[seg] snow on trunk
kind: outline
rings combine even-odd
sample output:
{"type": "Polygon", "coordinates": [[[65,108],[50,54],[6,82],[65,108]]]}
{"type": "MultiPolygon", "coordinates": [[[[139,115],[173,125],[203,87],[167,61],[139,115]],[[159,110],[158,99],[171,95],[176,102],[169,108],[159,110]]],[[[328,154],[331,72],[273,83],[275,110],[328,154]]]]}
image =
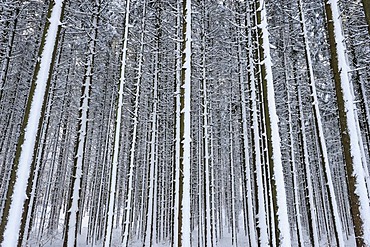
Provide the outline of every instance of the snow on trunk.
{"type": "MultiPolygon", "coordinates": [[[[242,71],[243,69],[241,65],[239,76],[240,84],[241,101],[242,117],[243,148],[243,152],[244,158],[246,188],[247,206],[248,230],[249,237],[251,246],[253,247],[257,246],[257,236],[255,226],[255,222],[254,207],[252,198],[252,184],[250,163],[250,157],[248,147],[249,140],[248,137],[247,114],[246,104],[245,85],[244,75],[242,71]]],[[[238,47],[239,59],[242,59],[242,53],[240,45],[238,47]]],[[[254,85],[254,78],[253,83],[254,85]]]]}
{"type": "MultiPolygon", "coordinates": [[[[142,20],[142,32],[141,49],[139,61],[138,76],[137,76],[135,96],[135,101],[133,117],[133,123],[132,138],[130,152],[130,158],[128,178],[128,186],[125,211],[125,217],[123,229],[123,235],[122,246],[129,246],[129,242],[131,225],[131,219],[134,218],[133,216],[135,204],[133,202],[134,184],[135,174],[135,165],[137,142],[138,137],[139,111],[139,102],[141,90],[141,86],[142,68],[143,59],[142,55],[144,51],[144,36],[145,19],[142,20]]],[[[145,16],[145,3],[144,1],[143,16],[145,16]]],[[[156,69],[155,76],[157,78],[158,69],[156,69]]],[[[155,150],[151,150],[153,156],[155,154],[155,150]]],[[[153,140],[152,144],[155,144],[155,140],[153,140]]],[[[154,79],[158,81],[158,78],[154,79]]],[[[155,61],[157,66],[157,61],[155,61]]],[[[155,128],[155,123],[153,123],[155,128]]],[[[158,53],[155,55],[158,56],[158,53]]],[[[158,57],[155,58],[158,60],[158,57]]]]}
{"type": "MultiPolygon", "coordinates": [[[[211,221],[211,217],[210,184],[210,165],[209,140],[210,136],[209,135],[208,113],[207,84],[206,79],[207,78],[203,77],[203,114],[204,144],[204,155],[205,177],[205,198],[206,196],[205,204],[206,210],[205,208],[206,213],[205,218],[206,235],[205,237],[207,245],[212,245],[211,221]]],[[[202,68],[205,70],[205,67],[202,68]]],[[[205,77],[205,72],[204,75],[205,77]]]]}
{"type": "MultiPolygon", "coordinates": [[[[349,140],[350,154],[352,162],[353,174],[346,174],[351,177],[355,178],[355,187],[354,192],[358,198],[358,205],[359,216],[362,221],[362,229],[357,229],[355,224],[355,231],[360,232],[362,231],[362,236],[355,236],[362,239],[365,245],[370,246],[370,215],[369,194],[366,185],[364,174],[364,163],[361,150],[358,129],[357,130],[358,123],[356,120],[356,111],[351,82],[349,76],[349,67],[347,63],[346,48],[345,46],[340,14],[337,0],[329,0],[327,3],[332,15],[332,19],[333,31],[333,38],[335,42],[335,47],[336,57],[340,82],[340,91],[343,98],[346,126],[346,130],[349,140]]],[[[358,215],[352,215],[352,217],[358,217],[358,215]]]]}
{"type": "MultiPolygon", "coordinates": [[[[258,205],[257,211],[258,223],[258,227],[260,232],[259,243],[263,246],[268,245],[269,239],[266,219],[267,215],[265,206],[266,202],[265,201],[263,181],[263,175],[262,166],[260,158],[261,158],[260,139],[258,115],[257,106],[257,100],[255,83],[254,78],[254,74],[251,83],[252,110],[254,140],[255,163],[256,169],[256,177],[258,205]]],[[[252,64],[250,68],[254,70],[252,64]]]]}
{"type": "Polygon", "coordinates": [[[128,43],[129,23],[130,9],[130,0],[126,0],[126,4],[125,21],[125,25],[123,45],[120,76],[119,83],[118,99],[116,113],[116,120],[114,136],[114,141],[112,161],[110,176],[109,192],[108,207],[106,228],[104,246],[106,247],[110,247],[111,243],[113,224],[114,205],[115,203],[117,179],[118,161],[120,141],[121,131],[121,121],[123,101],[124,86],[126,82],[126,77],[125,73],[126,67],[127,47],[128,43]]]}
{"type": "Polygon", "coordinates": [[[64,246],[68,246],[71,247],[76,245],[78,237],[77,232],[79,215],[80,201],[80,194],[82,182],[83,169],[85,157],[85,149],[87,138],[88,122],[88,118],[90,99],[90,95],[92,84],[93,68],[94,64],[96,40],[97,36],[97,29],[99,13],[99,2],[96,0],[93,16],[92,24],[94,28],[89,44],[89,48],[85,71],[85,75],[82,87],[82,92],[79,113],[79,124],[77,138],[77,146],[75,152],[75,156],[73,172],[72,185],[71,203],[69,206],[67,215],[66,226],[67,227],[64,242],[64,246]]]}
{"type": "Polygon", "coordinates": [[[133,122],[132,139],[130,151],[130,159],[128,179],[128,189],[127,193],[126,206],[125,210],[126,210],[125,216],[123,236],[123,243],[122,241],[123,246],[129,246],[129,233],[131,226],[131,221],[134,206],[133,201],[133,190],[135,166],[136,150],[137,145],[138,125],[139,109],[140,85],[140,81],[137,81],[136,86],[134,111],[133,122]]]}
{"type": "MultiPolygon", "coordinates": [[[[334,186],[332,178],[326,143],[321,116],[319,108],[317,95],[315,78],[313,70],[313,66],[312,62],[311,53],[308,41],[308,37],[305,18],[304,16],[302,0],[299,0],[299,4],[301,24],[304,42],[305,44],[306,61],[308,69],[310,84],[311,95],[313,103],[313,110],[316,128],[318,133],[317,133],[320,144],[322,159],[326,176],[326,182],[329,190],[330,200],[332,207],[334,217],[335,229],[338,235],[338,246],[344,246],[344,239],[342,227],[342,223],[340,218],[339,209],[337,202],[334,186]]],[[[316,227],[313,229],[314,241],[315,245],[318,245],[318,237],[316,227]]],[[[316,226],[316,219],[314,216],[312,224],[316,226]]],[[[308,181],[312,184],[310,177],[307,177],[308,181]]],[[[307,163],[306,169],[309,169],[309,165],[307,163]]],[[[302,123],[302,128],[304,128],[304,123],[302,123]]],[[[313,216],[316,214],[312,214],[313,216]]],[[[312,202],[313,204],[313,197],[312,202]]]]}
{"type": "Polygon", "coordinates": [[[31,166],[34,158],[34,151],[38,136],[40,123],[42,119],[42,108],[45,103],[44,101],[50,79],[50,74],[54,58],[60,25],[60,20],[62,16],[63,6],[63,0],[55,0],[51,10],[51,14],[49,20],[49,24],[45,30],[44,37],[44,42],[40,48],[39,68],[36,67],[33,85],[35,85],[35,89],[29,97],[28,101],[30,105],[29,113],[25,117],[26,124],[24,130],[24,138],[20,147],[21,151],[17,166],[16,174],[16,178],[10,204],[9,213],[2,216],[6,222],[5,229],[3,236],[2,246],[16,246],[18,241],[19,234],[21,226],[21,221],[24,203],[27,198],[26,191],[31,170],[31,166]]]}
{"type": "Polygon", "coordinates": [[[259,0],[259,6],[260,18],[260,22],[258,27],[261,31],[261,43],[263,51],[261,55],[263,55],[263,61],[261,61],[263,65],[265,74],[264,83],[266,83],[266,92],[267,107],[268,105],[266,116],[269,120],[270,136],[271,153],[273,164],[273,178],[275,182],[276,190],[276,197],[277,211],[278,220],[277,225],[280,233],[279,240],[281,246],[291,246],[290,226],[287,208],[287,203],[285,187],[285,182],[281,154],[280,139],[278,123],[278,117],[276,111],[275,96],[273,79],[272,68],[272,63],[270,53],[269,33],[267,27],[267,17],[265,4],[265,0],[259,0]]]}
{"type": "Polygon", "coordinates": [[[258,113],[257,104],[258,98],[257,100],[256,86],[255,69],[253,55],[252,27],[251,20],[250,12],[247,12],[247,18],[248,34],[247,36],[249,48],[248,51],[248,62],[249,66],[248,68],[250,84],[251,95],[252,109],[253,141],[254,152],[255,158],[255,171],[256,175],[257,195],[258,201],[257,216],[258,220],[257,226],[259,229],[260,234],[259,237],[259,241],[260,245],[264,246],[268,246],[268,232],[266,218],[265,200],[263,188],[263,180],[261,158],[260,138],[259,127],[258,113]]]}
{"type": "MultiPolygon", "coordinates": [[[[29,201],[27,215],[25,220],[25,224],[24,229],[22,236],[22,230],[19,237],[19,241],[22,241],[22,243],[27,244],[28,239],[34,217],[32,214],[33,212],[33,208],[35,207],[36,201],[37,196],[36,191],[39,181],[40,169],[42,162],[43,153],[45,148],[40,145],[37,151],[36,159],[35,164],[35,169],[32,186],[30,195],[29,196],[29,201]],[[24,238],[24,234],[27,236],[24,238]]],[[[50,114],[53,103],[54,94],[54,90],[52,89],[48,97],[48,103],[45,115],[44,123],[41,132],[41,137],[40,141],[45,145],[46,138],[49,126],[50,114]]],[[[49,185],[50,178],[49,175],[48,180],[49,185]]],[[[24,213],[27,211],[25,209],[24,213]]],[[[44,193],[47,194],[49,193],[44,193]]]]}
{"type": "Polygon", "coordinates": [[[156,151],[157,147],[157,117],[158,95],[158,79],[159,71],[158,67],[159,63],[159,42],[158,40],[155,53],[154,70],[153,95],[152,118],[150,149],[150,153],[149,192],[148,202],[147,219],[146,226],[145,241],[144,246],[152,246],[155,242],[156,236],[154,235],[154,231],[156,227],[153,223],[156,219],[156,209],[157,199],[155,193],[155,185],[158,178],[156,175],[157,165],[156,151]]]}
{"type": "Polygon", "coordinates": [[[182,74],[181,79],[182,83],[181,90],[181,105],[180,128],[181,141],[180,146],[180,172],[182,169],[182,174],[180,174],[180,184],[179,193],[181,206],[178,219],[181,223],[179,225],[179,230],[181,233],[181,239],[179,239],[179,246],[191,246],[191,230],[190,226],[191,210],[190,204],[191,200],[190,194],[191,188],[190,184],[191,174],[191,113],[191,51],[191,42],[192,44],[191,35],[192,32],[191,27],[191,0],[183,0],[183,15],[184,19],[183,30],[183,37],[182,74]]]}
{"type": "Polygon", "coordinates": [[[312,175],[311,170],[310,163],[308,157],[309,157],[309,153],[307,148],[307,144],[305,124],[302,104],[301,97],[300,87],[298,85],[298,99],[300,118],[300,123],[302,139],[302,147],[304,159],[304,166],[305,166],[308,195],[309,205],[310,205],[309,212],[311,216],[308,220],[310,220],[309,224],[311,224],[312,228],[312,242],[313,246],[319,246],[318,230],[318,226],[316,216],[316,211],[314,205],[315,205],[315,201],[313,189],[312,175]]]}
{"type": "MultiPolygon", "coordinates": [[[[210,181],[210,148],[209,121],[209,112],[208,108],[209,104],[208,100],[207,77],[207,69],[206,65],[207,61],[206,57],[207,53],[207,48],[205,20],[205,7],[203,4],[202,8],[203,14],[202,23],[202,48],[203,46],[202,55],[202,83],[201,88],[202,94],[203,116],[203,154],[205,174],[204,173],[205,179],[204,189],[205,193],[204,198],[205,196],[205,238],[204,238],[206,246],[212,246],[212,235],[211,218],[210,181]]],[[[202,162],[199,163],[202,164],[202,162]]]]}
{"type": "MultiPolygon", "coordinates": [[[[210,173],[211,175],[210,180],[211,192],[210,190],[211,196],[211,225],[211,241],[210,246],[216,246],[216,204],[215,199],[216,201],[215,184],[215,170],[214,163],[215,165],[214,150],[214,143],[213,139],[214,133],[213,135],[212,127],[209,134],[210,138],[210,173]]],[[[210,112],[210,122],[213,122],[212,115],[210,112]]]]}
{"type": "Polygon", "coordinates": [[[236,198],[235,191],[235,184],[234,165],[235,161],[234,160],[234,150],[233,139],[234,137],[233,132],[233,128],[232,123],[233,125],[232,116],[232,107],[230,102],[230,107],[229,113],[230,111],[229,126],[229,133],[230,137],[229,141],[230,147],[229,155],[230,159],[230,185],[231,189],[230,190],[231,194],[230,198],[231,206],[231,225],[232,223],[231,230],[231,240],[232,246],[238,246],[237,228],[236,225],[237,218],[236,214],[235,199],[236,198]]]}
{"type": "MultiPolygon", "coordinates": [[[[180,175],[180,148],[181,138],[180,129],[181,101],[180,97],[181,91],[181,43],[176,41],[176,49],[173,55],[176,57],[175,76],[175,83],[176,87],[175,98],[175,148],[175,152],[174,156],[175,160],[174,165],[175,163],[174,180],[175,181],[174,188],[174,200],[173,213],[174,217],[172,246],[176,246],[179,242],[178,236],[179,228],[179,221],[178,221],[180,206],[179,198],[180,185],[179,187],[180,175]]],[[[177,31],[177,37],[180,37],[181,33],[180,26],[181,21],[180,8],[181,10],[180,0],[177,0],[177,16],[176,21],[177,31]]]]}

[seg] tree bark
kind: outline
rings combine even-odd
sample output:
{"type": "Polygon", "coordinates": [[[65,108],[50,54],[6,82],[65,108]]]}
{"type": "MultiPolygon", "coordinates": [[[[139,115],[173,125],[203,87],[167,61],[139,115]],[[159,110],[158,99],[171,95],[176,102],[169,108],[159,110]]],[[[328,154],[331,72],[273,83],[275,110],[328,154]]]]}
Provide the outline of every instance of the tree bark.
{"type": "Polygon", "coordinates": [[[16,246],[19,242],[19,233],[21,229],[25,227],[25,221],[21,222],[22,213],[25,209],[31,191],[33,178],[35,167],[35,157],[41,133],[42,120],[45,114],[46,104],[46,99],[50,88],[51,76],[53,70],[59,36],[61,27],[60,23],[63,16],[65,2],[62,0],[55,0],[50,2],[47,16],[48,20],[45,25],[41,43],[39,50],[39,58],[34,71],[30,90],[28,96],[26,108],[21,127],[21,133],[18,140],[15,157],[8,186],[5,205],[0,226],[0,241],[3,246],[16,246]]]}
{"type": "Polygon", "coordinates": [[[328,36],[330,46],[331,58],[331,65],[334,76],[335,87],[336,91],[339,114],[339,119],[341,131],[341,135],[346,167],[349,199],[350,201],[352,218],[357,246],[363,246],[370,245],[370,219],[366,216],[370,211],[368,192],[366,186],[363,171],[363,163],[361,155],[358,130],[356,127],[358,124],[355,115],[355,109],[353,99],[351,82],[348,73],[348,67],[346,60],[345,46],[344,46],[338,6],[336,0],[331,0],[325,3],[326,14],[327,18],[328,36]]]}

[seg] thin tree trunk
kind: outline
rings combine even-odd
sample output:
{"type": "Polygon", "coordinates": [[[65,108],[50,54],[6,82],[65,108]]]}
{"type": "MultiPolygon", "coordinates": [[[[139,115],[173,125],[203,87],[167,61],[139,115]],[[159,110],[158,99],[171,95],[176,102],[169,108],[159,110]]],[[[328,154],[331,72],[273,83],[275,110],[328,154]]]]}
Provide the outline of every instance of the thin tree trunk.
{"type": "Polygon", "coordinates": [[[81,91],[77,136],[74,153],[74,162],[72,172],[69,197],[65,222],[65,229],[63,245],[65,247],[77,246],[77,236],[81,206],[81,188],[83,177],[83,172],[86,154],[86,148],[88,124],[88,120],[90,104],[90,95],[92,84],[92,80],[94,64],[98,26],[100,11],[100,0],[96,0],[95,3],[92,22],[94,28],[91,35],[91,39],[88,46],[88,53],[84,76],[81,91]]]}
{"type": "Polygon", "coordinates": [[[268,145],[270,172],[271,178],[275,181],[272,184],[272,205],[274,209],[274,215],[277,226],[274,233],[277,246],[290,246],[291,244],[290,227],[288,215],[286,194],[285,187],[285,181],[282,164],[281,154],[280,139],[278,123],[278,117],[276,113],[275,96],[272,71],[272,64],[270,54],[269,36],[267,26],[267,17],[265,4],[264,0],[260,0],[257,5],[257,16],[260,40],[259,39],[262,68],[263,91],[264,105],[266,126],[266,130],[268,145]]]}
{"type": "Polygon", "coordinates": [[[235,168],[234,153],[234,143],[233,145],[234,139],[233,141],[234,135],[233,131],[232,110],[232,106],[231,108],[232,103],[230,103],[229,112],[230,116],[229,121],[229,139],[230,151],[229,156],[230,168],[230,172],[229,176],[230,180],[230,201],[231,205],[229,205],[230,207],[231,225],[231,229],[232,235],[231,233],[232,246],[238,246],[237,229],[237,224],[235,202],[236,195],[235,194],[235,177],[234,173],[235,168]]]}
{"type": "Polygon", "coordinates": [[[191,210],[191,200],[190,194],[191,188],[190,184],[191,178],[191,112],[191,45],[192,41],[191,16],[192,12],[191,7],[191,0],[183,0],[183,37],[182,60],[181,82],[180,99],[180,105],[181,109],[180,114],[180,147],[179,160],[180,158],[179,169],[180,172],[178,181],[179,185],[178,189],[180,208],[179,206],[178,221],[178,247],[186,247],[191,246],[191,228],[190,224],[191,210]]]}
{"type": "MultiPolygon", "coordinates": [[[[179,227],[180,199],[179,191],[180,193],[180,149],[181,135],[180,131],[181,127],[180,119],[181,113],[181,68],[182,61],[181,60],[181,43],[177,41],[174,55],[175,57],[175,74],[174,78],[175,84],[175,99],[174,106],[175,110],[174,117],[174,126],[175,124],[174,133],[174,170],[173,199],[173,223],[172,236],[171,247],[178,246],[181,238],[179,227]]],[[[177,0],[176,4],[177,9],[176,24],[176,36],[180,38],[181,32],[180,27],[182,19],[180,13],[181,6],[180,4],[180,0],[177,0]]]]}
{"type": "MultiPolygon", "coordinates": [[[[156,172],[158,165],[158,159],[156,153],[157,147],[157,125],[158,91],[159,69],[159,56],[160,28],[160,15],[157,19],[156,32],[156,38],[157,40],[155,49],[154,62],[153,94],[152,114],[151,125],[150,149],[149,178],[149,186],[148,207],[146,215],[147,218],[146,223],[145,239],[144,246],[153,246],[156,241],[156,236],[153,234],[156,227],[153,222],[156,222],[154,218],[155,218],[157,214],[155,205],[157,204],[157,197],[155,197],[156,193],[155,186],[158,182],[158,177],[156,172]]],[[[157,11],[161,11],[158,8],[157,11]]],[[[156,14],[161,15],[159,13],[156,14]]]]}
{"type": "Polygon", "coordinates": [[[207,18],[205,2],[202,2],[202,19],[201,26],[202,34],[201,32],[202,46],[202,62],[201,66],[202,70],[201,84],[202,100],[202,105],[203,109],[202,114],[202,122],[203,130],[202,145],[203,162],[199,162],[204,165],[203,195],[204,201],[204,209],[205,221],[204,228],[205,236],[204,241],[204,246],[212,246],[211,208],[211,204],[210,181],[210,163],[211,163],[210,149],[209,122],[209,102],[208,98],[207,77],[207,57],[206,59],[207,51],[206,28],[206,18],[207,18]]]}
{"type": "Polygon", "coordinates": [[[135,165],[135,161],[137,154],[138,129],[139,119],[139,102],[141,91],[141,74],[140,76],[142,63],[141,58],[139,58],[139,69],[138,73],[139,73],[138,79],[136,83],[135,98],[135,102],[133,116],[133,123],[132,138],[129,157],[130,158],[129,162],[128,181],[127,196],[126,200],[125,215],[123,231],[123,238],[122,242],[123,246],[129,246],[129,241],[130,233],[134,211],[135,204],[133,203],[134,199],[134,189],[133,184],[134,186],[135,165]]]}
{"type": "Polygon", "coordinates": [[[113,226],[114,206],[116,197],[117,182],[118,160],[120,149],[121,125],[122,125],[121,120],[122,112],[124,87],[126,82],[126,77],[127,49],[129,28],[130,6],[130,0],[127,0],[126,3],[125,22],[125,26],[123,42],[123,46],[121,63],[119,85],[118,97],[117,108],[115,113],[116,117],[115,118],[116,120],[114,134],[114,143],[112,161],[110,172],[109,190],[108,205],[107,220],[105,230],[104,247],[111,247],[112,232],[113,226]]]}

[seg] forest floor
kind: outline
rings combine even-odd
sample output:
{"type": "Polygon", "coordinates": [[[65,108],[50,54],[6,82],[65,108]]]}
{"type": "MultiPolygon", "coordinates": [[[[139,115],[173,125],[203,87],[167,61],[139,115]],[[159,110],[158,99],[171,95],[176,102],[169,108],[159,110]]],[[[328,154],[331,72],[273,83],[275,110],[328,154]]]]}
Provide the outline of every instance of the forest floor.
{"type": "MultiPolygon", "coordinates": [[[[241,213],[239,216],[239,231],[237,235],[237,243],[233,244],[231,230],[226,226],[223,227],[223,236],[218,241],[216,247],[243,247],[248,246],[248,238],[245,234],[243,224],[243,216],[241,213]]],[[[57,247],[62,246],[62,233],[48,238],[42,238],[42,241],[37,243],[31,240],[29,244],[30,247],[57,247]]],[[[94,245],[86,244],[87,226],[87,221],[83,220],[82,234],[78,236],[78,247],[102,247],[104,243],[99,242],[94,245]]],[[[114,229],[112,243],[111,247],[118,247],[122,246],[120,237],[121,229],[114,229]]],[[[198,230],[194,230],[192,233],[192,247],[198,247],[198,230]]],[[[354,237],[352,235],[346,242],[345,247],[351,247],[356,246],[354,237]]],[[[143,243],[140,241],[133,241],[128,245],[131,247],[142,247],[143,243]]],[[[158,243],[152,247],[169,247],[172,245],[168,242],[164,242],[162,243],[158,243]]],[[[327,241],[323,241],[319,246],[328,246],[327,241]]],[[[305,242],[309,242],[308,238],[305,242]]]]}
{"type": "MultiPolygon", "coordinates": [[[[243,224],[243,217],[242,213],[239,217],[239,225],[240,227],[237,238],[237,245],[232,245],[232,237],[231,230],[226,227],[223,228],[223,235],[221,239],[217,243],[217,247],[226,247],[237,246],[241,247],[248,246],[247,242],[247,238],[244,233],[243,224]]],[[[62,246],[62,232],[60,232],[53,236],[45,237],[41,237],[42,241],[35,241],[31,239],[29,243],[29,247],[57,247],[62,246]]],[[[78,247],[99,247],[103,246],[103,242],[99,242],[94,245],[86,244],[87,227],[87,223],[86,219],[89,217],[84,217],[82,228],[82,234],[78,235],[78,247]]],[[[121,229],[114,229],[112,243],[111,247],[117,247],[122,246],[120,237],[121,229]]],[[[192,243],[194,247],[198,246],[198,231],[194,230],[192,233],[192,243]]],[[[140,241],[134,241],[129,244],[130,247],[142,247],[143,243],[140,241]]],[[[162,243],[158,243],[152,247],[170,247],[170,242],[164,242],[162,243]]]]}

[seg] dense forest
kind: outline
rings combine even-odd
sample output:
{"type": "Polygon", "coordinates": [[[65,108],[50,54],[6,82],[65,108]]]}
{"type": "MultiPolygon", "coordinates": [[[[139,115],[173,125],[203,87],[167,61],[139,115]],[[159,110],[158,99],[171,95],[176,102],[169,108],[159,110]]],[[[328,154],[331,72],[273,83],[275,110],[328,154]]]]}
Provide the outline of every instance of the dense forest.
{"type": "Polygon", "coordinates": [[[146,246],[178,247],[336,246],[370,246],[370,0],[69,0],[0,0],[0,241],[2,247],[25,246],[146,246]]]}

